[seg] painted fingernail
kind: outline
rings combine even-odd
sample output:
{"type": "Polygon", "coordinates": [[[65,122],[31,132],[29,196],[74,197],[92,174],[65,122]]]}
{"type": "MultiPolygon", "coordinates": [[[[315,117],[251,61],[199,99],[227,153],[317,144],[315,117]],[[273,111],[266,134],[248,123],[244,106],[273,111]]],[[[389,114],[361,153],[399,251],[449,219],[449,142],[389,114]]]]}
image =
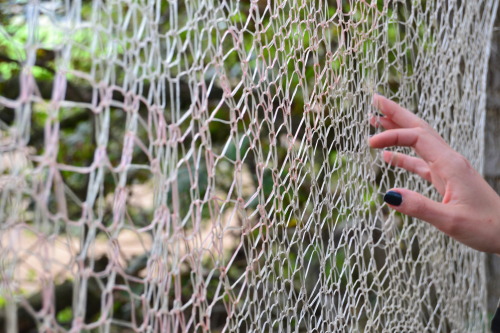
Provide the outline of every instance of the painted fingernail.
{"type": "Polygon", "coordinates": [[[394,206],[398,206],[401,205],[402,201],[402,196],[400,193],[393,191],[388,191],[384,196],[384,201],[389,204],[394,206]]]}

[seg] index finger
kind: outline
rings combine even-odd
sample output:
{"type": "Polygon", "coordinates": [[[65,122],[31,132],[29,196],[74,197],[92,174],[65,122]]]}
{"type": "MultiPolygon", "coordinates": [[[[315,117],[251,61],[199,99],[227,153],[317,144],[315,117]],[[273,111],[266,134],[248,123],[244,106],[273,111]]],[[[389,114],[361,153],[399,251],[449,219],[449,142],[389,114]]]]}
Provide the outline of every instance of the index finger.
{"type": "Polygon", "coordinates": [[[384,148],[394,146],[405,146],[414,148],[416,153],[426,161],[433,163],[447,154],[451,149],[444,141],[443,139],[434,135],[429,129],[419,128],[401,128],[397,129],[391,129],[375,135],[369,139],[369,145],[373,148],[384,148]]]}
{"type": "Polygon", "coordinates": [[[402,107],[398,104],[378,94],[373,95],[373,105],[377,108],[390,120],[401,128],[405,128],[422,127],[428,124],[413,113],[406,109],[402,107]]]}

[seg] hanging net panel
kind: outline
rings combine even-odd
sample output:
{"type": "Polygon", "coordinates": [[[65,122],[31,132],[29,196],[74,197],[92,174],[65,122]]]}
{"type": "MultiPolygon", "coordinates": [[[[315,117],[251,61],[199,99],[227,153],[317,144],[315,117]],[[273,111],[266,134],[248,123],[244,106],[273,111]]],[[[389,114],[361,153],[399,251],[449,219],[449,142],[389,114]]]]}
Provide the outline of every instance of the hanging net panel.
{"type": "Polygon", "coordinates": [[[0,332],[485,332],[487,325],[485,279],[482,255],[446,237],[429,224],[394,212],[383,204],[382,195],[392,187],[408,187],[436,200],[442,200],[431,184],[410,173],[388,166],[367,143],[368,136],[378,131],[370,126],[371,100],[375,91],[391,98],[428,121],[454,149],[466,156],[478,170],[482,170],[486,75],[496,1],[283,0],[169,1],[151,0],[11,0],[0,3],[0,332]]]}

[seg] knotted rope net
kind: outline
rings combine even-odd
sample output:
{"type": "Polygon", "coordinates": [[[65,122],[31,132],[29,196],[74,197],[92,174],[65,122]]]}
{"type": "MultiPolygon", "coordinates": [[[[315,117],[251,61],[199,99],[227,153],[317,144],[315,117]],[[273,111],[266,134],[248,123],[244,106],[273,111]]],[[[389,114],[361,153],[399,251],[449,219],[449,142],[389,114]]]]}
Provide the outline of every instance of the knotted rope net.
{"type": "Polygon", "coordinates": [[[480,332],[486,329],[485,279],[482,255],[447,238],[427,223],[392,212],[381,201],[387,188],[408,187],[436,200],[441,200],[430,184],[412,174],[388,166],[367,144],[367,137],[376,131],[369,124],[372,94],[377,91],[398,102],[431,123],[455,149],[466,156],[479,171],[482,167],[486,75],[490,36],[498,1],[280,0],[170,1],[150,0],[28,0],[13,0],[0,3],[0,323],[5,332],[480,332]]]}

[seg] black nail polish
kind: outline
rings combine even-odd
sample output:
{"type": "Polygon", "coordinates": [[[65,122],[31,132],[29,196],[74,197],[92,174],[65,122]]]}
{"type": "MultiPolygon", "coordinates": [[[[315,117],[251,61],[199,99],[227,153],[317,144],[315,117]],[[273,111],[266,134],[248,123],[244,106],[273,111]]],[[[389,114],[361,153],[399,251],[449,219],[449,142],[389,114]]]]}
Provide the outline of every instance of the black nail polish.
{"type": "Polygon", "coordinates": [[[402,202],[402,196],[400,193],[393,191],[388,191],[384,196],[384,201],[389,204],[395,206],[399,206],[402,202]]]}

